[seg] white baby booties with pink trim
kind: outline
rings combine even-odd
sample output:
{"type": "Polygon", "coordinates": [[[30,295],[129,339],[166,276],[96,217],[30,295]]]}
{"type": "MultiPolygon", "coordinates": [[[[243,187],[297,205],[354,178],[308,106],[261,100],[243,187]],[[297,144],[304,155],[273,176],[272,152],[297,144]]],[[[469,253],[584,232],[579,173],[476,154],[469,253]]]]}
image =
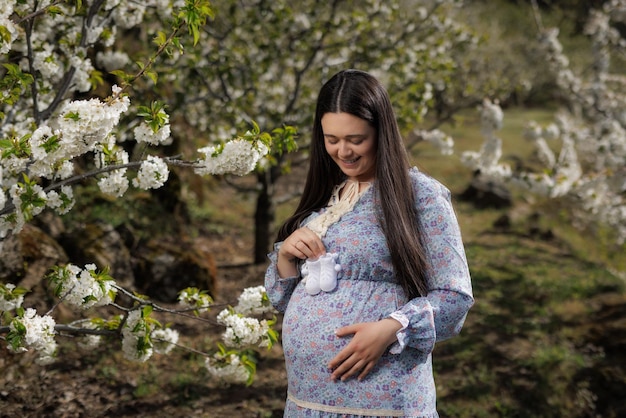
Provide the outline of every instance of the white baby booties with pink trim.
{"type": "Polygon", "coordinates": [[[303,272],[307,274],[305,288],[308,294],[315,295],[322,291],[329,292],[335,289],[337,285],[337,273],[341,270],[341,266],[335,262],[339,254],[331,253],[327,253],[315,260],[306,260],[303,272]]]}

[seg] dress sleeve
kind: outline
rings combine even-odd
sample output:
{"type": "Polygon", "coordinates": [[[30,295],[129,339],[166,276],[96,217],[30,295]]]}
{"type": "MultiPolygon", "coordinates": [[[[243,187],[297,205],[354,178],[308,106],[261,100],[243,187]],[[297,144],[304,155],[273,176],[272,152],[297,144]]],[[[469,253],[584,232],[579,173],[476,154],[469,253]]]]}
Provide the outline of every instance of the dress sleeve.
{"type": "Polygon", "coordinates": [[[428,294],[424,297],[415,298],[390,315],[401,323],[402,327],[397,333],[398,341],[391,349],[391,353],[399,353],[408,346],[426,352],[431,352],[436,342],[451,338],[459,333],[464,323],[467,313],[474,303],[470,275],[458,222],[451,203],[450,190],[435,180],[418,172],[414,186],[416,195],[419,220],[424,236],[424,246],[431,269],[428,276],[428,294]]]}
{"type": "Polygon", "coordinates": [[[274,250],[268,254],[270,262],[265,275],[265,288],[269,299],[273,306],[280,312],[284,312],[285,311],[290,298],[297,284],[301,278],[300,275],[284,278],[279,277],[277,266],[278,251],[282,242],[274,244],[274,250]]]}

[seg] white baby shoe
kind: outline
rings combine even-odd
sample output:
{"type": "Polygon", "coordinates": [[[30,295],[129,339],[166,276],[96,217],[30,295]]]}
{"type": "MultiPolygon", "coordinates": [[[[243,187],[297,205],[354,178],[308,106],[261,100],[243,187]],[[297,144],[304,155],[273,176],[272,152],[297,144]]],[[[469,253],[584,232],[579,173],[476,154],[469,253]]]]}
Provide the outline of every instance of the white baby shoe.
{"type": "Polygon", "coordinates": [[[321,291],[320,284],[320,268],[321,264],[319,259],[313,261],[309,259],[307,259],[303,268],[307,275],[305,285],[305,289],[309,295],[316,295],[321,291]]]}
{"type": "Polygon", "coordinates": [[[338,257],[338,254],[334,253],[327,253],[315,260],[307,259],[302,268],[302,273],[304,277],[306,292],[311,295],[316,295],[322,291],[329,292],[334,290],[337,285],[337,273],[341,270],[341,266],[335,262],[338,257]]]}
{"type": "Polygon", "coordinates": [[[337,285],[337,273],[341,270],[341,266],[335,262],[339,254],[333,253],[328,253],[318,259],[321,265],[319,280],[319,286],[322,291],[329,292],[335,289],[337,285]]]}

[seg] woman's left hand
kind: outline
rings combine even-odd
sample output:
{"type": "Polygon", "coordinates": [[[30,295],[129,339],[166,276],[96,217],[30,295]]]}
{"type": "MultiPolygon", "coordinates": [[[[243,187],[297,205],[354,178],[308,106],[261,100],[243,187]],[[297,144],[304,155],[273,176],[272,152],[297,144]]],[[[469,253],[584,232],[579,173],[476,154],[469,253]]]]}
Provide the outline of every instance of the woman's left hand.
{"type": "Polygon", "coordinates": [[[390,318],[386,318],[377,322],[359,323],[340,328],[336,332],[337,337],[342,337],[353,334],[352,340],[329,362],[328,366],[332,370],[331,379],[336,380],[340,379],[343,381],[358,373],[358,379],[361,380],[370,372],[389,345],[396,341],[396,332],[401,329],[402,325],[394,319],[390,318]]]}

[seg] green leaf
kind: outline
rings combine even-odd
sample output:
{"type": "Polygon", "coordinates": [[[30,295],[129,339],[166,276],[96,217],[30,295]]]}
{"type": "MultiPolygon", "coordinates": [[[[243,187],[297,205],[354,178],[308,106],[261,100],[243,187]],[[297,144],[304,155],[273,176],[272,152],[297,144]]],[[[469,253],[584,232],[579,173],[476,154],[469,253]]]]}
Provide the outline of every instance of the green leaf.
{"type": "Polygon", "coordinates": [[[153,71],[149,70],[151,71],[146,71],[145,75],[149,77],[153,82],[155,84],[157,84],[158,79],[158,75],[157,72],[153,71]]]}
{"type": "Polygon", "coordinates": [[[126,83],[130,82],[133,78],[134,76],[122,70],[114,70],[109,73],[116,76],[125,83],[126,83]]]}
{"type": "Polygon", "coordinates": [[[62,116],[66,119],[70,119],[75,121],[79,121],[81,118],[80,119],[80,114],[77,112],[69,112],[62,116]]]}
{"type": "Polygon", "coordinates": [[[186,0],[184,5],[177,15],[179,21],[185,22],[187,26],[189,34],[193,36],[193,43],[194,47],[198,43],[200,34],[200,28],[205,25],[207,18],[214,18],[214,13],[210,6],[210,2],[205,0],[186,0]]]}
{"type": "Polygon", "coordinates": [[[98,71],[99,70],[95,70],[90,73],[89,79],[88,79],[90,83],[92,88],[94,89],[103,84],[104,82],[103,76],[102,72],[98,71]]]}
{"type": "Polygon", "coordinates": [[[163,31],[159,31],[155,37],[154,39],[154,43],[160,47],[164,45],[167,41],[167,36],[163,31]]]}
{"type": "Polygon", "coordinates": [[[7,43],[11,42],[11,34],[7,28],[5,26],[1,25],[0,26],[0,41],[7,43]]]}
{"type": "Polygon", "coordinates": [[[61,8],[55,5],[51,5],[46,9],[46,13],[47,13],[52,16],[60,15],[64,12],[62,12],[61,8]]]}

